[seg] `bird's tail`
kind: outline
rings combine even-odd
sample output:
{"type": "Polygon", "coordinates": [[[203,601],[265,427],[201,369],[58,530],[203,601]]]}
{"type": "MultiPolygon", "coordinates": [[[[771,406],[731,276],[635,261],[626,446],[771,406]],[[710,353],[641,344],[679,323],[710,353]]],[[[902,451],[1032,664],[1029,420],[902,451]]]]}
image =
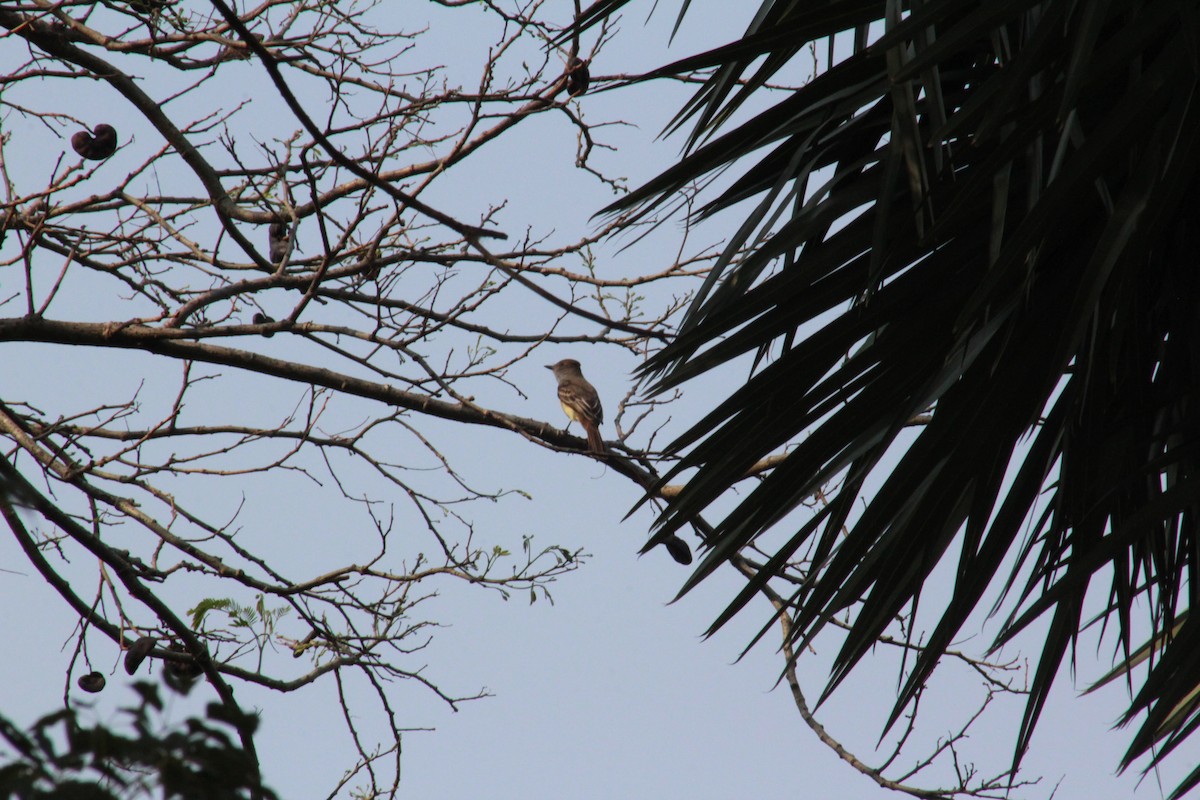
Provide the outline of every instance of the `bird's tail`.
{"type": "Polygon", "coordinates": [[[597,426],[593,423],[581,420],[581,423],[585,430],[590,451],[595,454],[604,455],[608,452],[597,426]]]}

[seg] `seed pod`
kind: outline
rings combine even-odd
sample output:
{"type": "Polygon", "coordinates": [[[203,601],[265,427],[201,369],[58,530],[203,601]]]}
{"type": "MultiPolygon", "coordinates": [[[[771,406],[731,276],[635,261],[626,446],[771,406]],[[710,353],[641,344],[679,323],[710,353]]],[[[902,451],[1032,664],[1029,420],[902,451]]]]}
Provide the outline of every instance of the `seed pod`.
{"type": "MultiPolygon", "coordinates": [[[[261,312],[256,312],[252,318],[253,323],[261,325],[262,324],[271,323],[276,321],[275,319],[261,312]]],[[[274,336],[274,332],[264,332],[262,335],[266,338],[270,338],[274,336]]]]}
{"type": "Polygon", "coordinates": [[[93,672],[80,676],[77,681],[79,688],[88,693],[97,693],[105,689],[106,681],[104,677],[101,673],[93,671],[93,672]]]}
{"type": "Polygon", "coordinates": [[[182,645],[173,641],[167,648],[173,652],[184,654],[188,656],[186,661],[167,660],[164,664],[163,678],[169,687],[178,692],[185,695],[191,690],[199,676],[204,673],[198,662],[188,654],[182,645]]]}
{"type": "Polygon", "coordinates": [[[117,146],[117,135],[115,130],[111,125],[101,124],[95,127],[92,132],[82,131],[75,133],[71,139],[72,146],[76,153],[85,159],[92,160],[104,160],[114,154],[117,146]]]}
{"type": "Polygon", "coordinates": [[[181,678],[192,680],[203,674],[203,669],[193,659],[186,662],[178,662],[172,661],[168,663],[166,668],[167,672],[181,678]]]}
{"type": "Polygon", "coordinates": [[[569,96],[574,97],[584,94],[588,90],[590,83],[590,73],[587,61],[576,58],[571,63],[568,68],[566,88],[569,96]]]}
{"type": "Polygon", "coordinates": [[[673,535],[664,541],[664,545],[674,560],[681,564],[686,565],[692,563],[693,558],[689,546],[681,538],[673,535]]]}
{"type": "Polygon", "coordinates": [[[165,662],[165,670],[182,677],[195,678],[201,675],[203,670],[199,663],[187,651],[183,645],[178,642],[171,642],[168,646],[169,651],[187,656],[187,661],[180,661],[170,660],[165,662]]]}
{"type": "Polygon", "coordinates": [[[129,647],[124,660],[124,664],[127,674],[133,675],[144,660],[156,644],[155,637],[145,636],[138,639],[129,647]]]}
{"type": "Polygon", "coordinates": [[[193,659],[186,662],[181,662],[171,661],[167,663],[166,670],[170,673],[182,678],[193,679],[197,678],[203,673],[203,669],[193,659]]]}
{"type": "Polygon", "coordinates": [[[273,222],[269,227],[268,243],[270,260],[276,264],[280,263],[287,255],[290,248],[290,232],[287,224],[283,222],[273,222]]]}

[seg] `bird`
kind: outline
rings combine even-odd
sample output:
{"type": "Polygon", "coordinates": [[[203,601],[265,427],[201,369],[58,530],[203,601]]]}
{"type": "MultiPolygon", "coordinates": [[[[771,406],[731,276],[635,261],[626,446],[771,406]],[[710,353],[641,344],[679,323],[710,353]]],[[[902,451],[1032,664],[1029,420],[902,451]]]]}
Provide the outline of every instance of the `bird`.
{"type": "Polygon", "coordinates": [[[594,454],[603,455],[608,453],[598,428],[603,421],[603,409],[597,390],[582,375],[580,362],[574,359],[564,359],[545,367],[553,372],[558,383],[557,391],[561,406],[569,421],[578,421],[584,429],[587,437],[589,449],[594,454]]]}
{"type": "Polygon", "coordinates": [[[114,154],[117,146],[117,135],[115,129],[109,124],[98,124],[92,132],[80,131],[72,135],[71,140],[72,147],[78,155],[89,160],[104,160],[114,154]]]}

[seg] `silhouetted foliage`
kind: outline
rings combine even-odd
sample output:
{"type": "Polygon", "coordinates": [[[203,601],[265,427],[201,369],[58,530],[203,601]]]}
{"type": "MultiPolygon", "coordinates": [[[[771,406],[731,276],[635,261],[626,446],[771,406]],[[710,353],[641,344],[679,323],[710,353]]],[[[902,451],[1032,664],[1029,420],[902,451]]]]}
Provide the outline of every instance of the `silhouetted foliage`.
{"type": "Polygon", "coordinates": [[[0,716],[4,763],[0,764],[0,796],[17,800],[127,800],[136,797],[180,798],[184,800],[240,800],[245,797],[271,800],[277,796],[259,782],[257,763],[236,744],[239,737],[252,735],[258,723],[256,715],[233,712],[218,703],[209,705],[205,718],[187,718],[182,725],[164,728],[161,720],[164,704],[156,685],[140,681],[132,686],[139,696],[138,705],[122,709],[129,725],[120,727],[82,721],[81,714],[71,707],[42,717],[27,731],[20,731],[8,720],[0,716]]]}
{"type": "MultiPolygon", "coordinates": [[[[685,592],[835,480],[841,485],[807,523],[788,522],[769,546],[768,564],[715,622],[718,628],[771,579],[781,579],[798,653],[845,611],[854,618],[826,693],[841,682],[905,608],[914,608],[939,562],[956,560],[953,592],[905,679],[888,726],[899,719],[991,589],[1009,614],[994,644],[998,647],[1042,617],[1049,621],[1015,752],[1019,764],[1056,676],[1089,619],[1085,596],[1095,579],[1109,586],[1098,619],[1114,632],[1117,674],[1130,673],[1133,697],[1123,723],[1141,719],[1122,766],[1146,754],[1155,766],[1200,725],[1200,623],[1186,615],[1199,590],[1200,416],[1194,411],[1200,378],[1199,184],[1200,134],[1196,49],[1200,26],[1195,3],[1166,0],[1121,3],[835,0],[823,3],[763,3],[742,38],[664,67],[648,77],[697,73],[701,85],[673,123],[691,126],[688,153],[676,164],[607,210],[649,211],[736,164],[738,172],[694,215],[700,219],[728,210],[745,221],[692,305],[679,336],[645,365],[664,390],[742,358],[753,358],[752,376],[672,445],[685,456],[666,478],[699,468],[663,515],[652,543],[664,541],[733,486],[755,463],[787,446],[790,450],[717,526],[685,592]],[[800,57],[824,60],[818,78],[763,110],[740,115],[745,103],[800,57]]],[[[611,15],[629,0],[599,0],[582,13],[581,28],[611,15]]],[[[1178,786],[1177,795],[1200,783],[1200,768],[1178,786]]]]}

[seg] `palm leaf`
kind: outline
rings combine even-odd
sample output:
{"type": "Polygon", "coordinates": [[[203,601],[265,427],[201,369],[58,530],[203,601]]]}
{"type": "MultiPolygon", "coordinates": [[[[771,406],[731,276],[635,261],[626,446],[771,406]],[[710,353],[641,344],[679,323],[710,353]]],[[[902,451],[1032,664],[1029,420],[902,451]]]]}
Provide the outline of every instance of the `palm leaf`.
{"type": "MultiPolygon", "coordinates": [[[[649,212],[689,185],[732,169],[733,181],[701,207],[698,218],[717,217],[746,202],[729,249],[700,292],[676,340],[644,365],[661,391],[713,370],[752,366],[747,381],[673,443],[681,459],[673,474],[696,472],[660,517],[652,542],[670,536],[739,481],[749,465],[791,444],[788,457],[720,520],[683,592],[766,531],[791,524],[764,569],[714,622],[714,630],[736,614],[760,585],[788,572],[801,550],[814,566],[794,592],[794,644],[809,643],[836,614],[854,613],[826,692],[845,679],[901,610],[915,605],[938,563],[958,552],[953,591],[901,690],[889,726],[934,673],[939,658],[991,588],[1000,589],[1007,616],[997,647],[1038,619],[1050,617],[1015,751],[1019,763],[1061,665],[1083,629],[1084,596],[1098,576],[1111,586],[1102,622],[1113,625],[1129,668],[1145,650],[1131,651],[1131,607],[1144,599],[1150,606],[1155,656],[1125,718],[1143,717],[1123,764],[1151,753],[1153,766],[1200,726],[1200,625],[1186,616],[1197,588],[1200,492],[1200,280],[1197,276],[1200,134],[1197,53],[1200,25],[1194,4],[1170,0],[1117,3],[831,0],[818,4],[767,1],[739,40],[664,67],[646,77],[699,71],[704,81],[671,125],[692,129],[682,160],[605,211],[649,212]],[[733,114],[808,47],[836,35],[853,37],[853,51],[805,86],[735,126],[733,114]],[[789,523],[791,512],[837,475],[845,481],[828,508],[804,524],[789,523]],[[932,423],[913,433],[906,422],[931,407],[932,423]],[[1017,561],[1008,579],[995,573],[1006,558],[1017,561]],[[872,44],[864,34],[873,24],[884,33],[872,44]]],[[[625,3],[595,3],[579,23],[587,26],[625,3]]],[[[1200,769],[1178,786],[1180,794],[1200,782],[1200,769]]]]}

